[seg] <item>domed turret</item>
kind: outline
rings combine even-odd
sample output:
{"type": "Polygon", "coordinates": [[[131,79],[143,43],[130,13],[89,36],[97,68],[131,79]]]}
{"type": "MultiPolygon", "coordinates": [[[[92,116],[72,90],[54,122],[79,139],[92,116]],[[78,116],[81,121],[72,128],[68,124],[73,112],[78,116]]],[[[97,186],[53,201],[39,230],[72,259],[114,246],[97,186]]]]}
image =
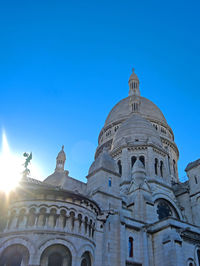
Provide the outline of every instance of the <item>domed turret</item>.
{"type": "Polygon", "coordinates": [[[142,117],[138,114],[133,114],[131,117],[124,122],[122,124],[118,130],[114,138],[112,146],[112,150],[116,149],[117,148],[129,145],[138,144],[146,144],[150,142],[151,142],[161,147],[162,146],[159,134],[149,121],[148,121],[142,117]]]}

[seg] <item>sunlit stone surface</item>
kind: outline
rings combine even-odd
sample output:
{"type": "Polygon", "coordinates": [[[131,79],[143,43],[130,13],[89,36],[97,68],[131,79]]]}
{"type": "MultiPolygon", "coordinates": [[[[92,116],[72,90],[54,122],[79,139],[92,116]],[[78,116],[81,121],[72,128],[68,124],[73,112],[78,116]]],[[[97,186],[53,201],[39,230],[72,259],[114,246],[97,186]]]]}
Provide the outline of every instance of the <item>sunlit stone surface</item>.
{"type": "Polygon", "coordinates": [[[70,176],[64,165],[67,159],[63,146],[56,159],[56,170],[42,182],[28,177],[23,179],[16,191],[10,194],[10,198],[6,199],[1,195],[0,207],[2,215],[0,232],[0,266],[17,265],[80,266],[114,266],[134,265],[157,266],[164,265],[169,266],[200,265],[200,160],[188,164],[186,171],[189,180],[181,184],[178,177],[177,164],[179,152],[175,142],[173,132],[159,108],[149,100],[140,95],[139,80],[134,70],[129,80],[129,96],[121,101],[111,110],[99,135],[95,159],[89,170],[86,184],[70,176]]]}

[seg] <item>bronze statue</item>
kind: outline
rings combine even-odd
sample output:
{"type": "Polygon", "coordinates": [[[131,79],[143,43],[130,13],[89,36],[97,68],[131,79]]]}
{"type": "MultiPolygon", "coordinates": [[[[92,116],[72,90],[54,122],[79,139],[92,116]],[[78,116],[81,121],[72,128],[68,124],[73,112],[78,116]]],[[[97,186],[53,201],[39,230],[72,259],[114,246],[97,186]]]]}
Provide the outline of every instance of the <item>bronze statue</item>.
{"type": "Polygon", "coordinates": [[[25,152],[23,155],[26,159],[25,158],[25,163],[23,164],[25,168],[23,172],[23,177],[26,178],[27,178],[30,173],[30,169],[28,169],[28,164],[29,166],[31,159],[32,161],[32,151],[30,154],[25,152]]]}

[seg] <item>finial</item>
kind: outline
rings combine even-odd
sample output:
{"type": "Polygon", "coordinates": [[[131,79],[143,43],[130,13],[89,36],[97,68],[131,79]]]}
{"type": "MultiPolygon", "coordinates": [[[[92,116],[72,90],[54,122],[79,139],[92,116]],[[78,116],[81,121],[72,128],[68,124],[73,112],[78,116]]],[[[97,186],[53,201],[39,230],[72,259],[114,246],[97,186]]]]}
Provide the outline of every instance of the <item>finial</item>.
{"type": "Polygon", "coordinates": [[[62,151],[64,151],[64,145],[62,145],[62,151]]]}
{"type": "Polygon", "coordinates": [[[135,70],[133,67],[132,70],[133,74],[135,70]]]}

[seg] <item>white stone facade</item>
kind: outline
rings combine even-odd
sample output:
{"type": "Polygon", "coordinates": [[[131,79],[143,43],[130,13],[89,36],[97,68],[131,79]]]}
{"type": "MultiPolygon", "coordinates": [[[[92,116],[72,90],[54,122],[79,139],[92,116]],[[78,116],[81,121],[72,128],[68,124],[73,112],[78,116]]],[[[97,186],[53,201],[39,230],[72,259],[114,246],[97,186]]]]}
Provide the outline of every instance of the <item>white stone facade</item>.
{"type": "Polygon", "coordinates": [[[5,226],[0,235],[0,266],[54,266],[142,266],[200,266],[200,160],[188,164],[186,168],[188,179],[185,183],[179,182],[177,167],[179,152],[174,140],[173,132],[159,108],[149,100],[140,96],[139,80],[134,71],[129,80],[129,96],[118,103],[110,112],[100,133],[94,161],[89,170],[86,183],[81,182],[69,176],[68,171],[64,170],[66,158],[63,146],[57,157],[55,172],[42,182],[29,178],[23,178],[19,188],[10,195],[9,210],[5,226]]]}

